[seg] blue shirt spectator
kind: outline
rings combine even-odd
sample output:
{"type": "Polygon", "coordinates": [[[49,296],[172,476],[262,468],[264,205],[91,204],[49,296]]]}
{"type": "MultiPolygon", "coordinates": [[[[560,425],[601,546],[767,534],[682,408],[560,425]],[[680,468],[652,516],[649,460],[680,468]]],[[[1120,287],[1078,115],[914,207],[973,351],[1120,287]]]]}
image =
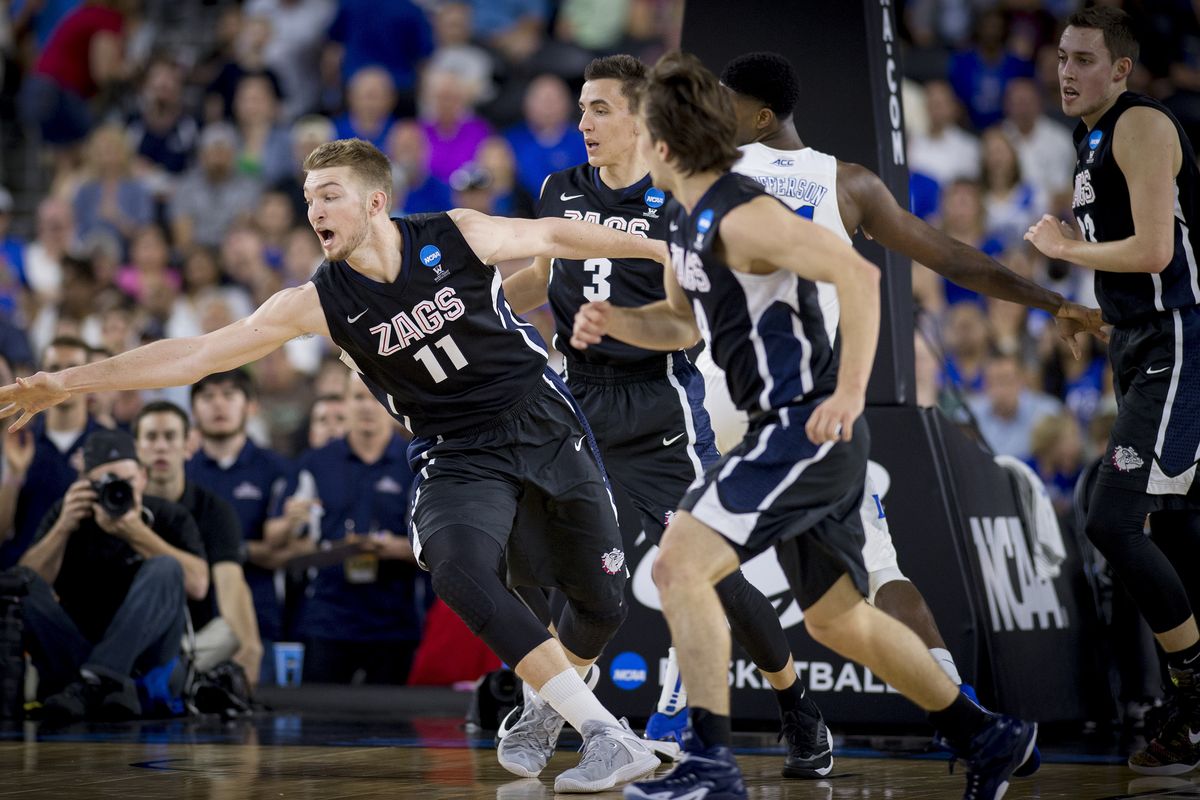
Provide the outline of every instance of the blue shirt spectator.
{"type": "Polygon", "coordinates": [[[343,45],[342,74],[346,82],[362,68],[374,65],[382,66],[389,72],[397,90],[408,92],[415,87],[417,64],[432,54],[434,47],[432,29],[423,11],[409,0],[391,0],[383,4],[372,0],[341,0],[329,31],[329,39],[343,45]]]}
{"type": "Polygon", "coordinates": [[[586,160],[587,153],[582,135],[571,122],[571,97],[566,83],[556,76],[545,74],[534,79],[525,92],[523,108],[524,121],[506,131],[505,135],[515,158],[518,182],[533,197],[538,197],[543,183],[548,174],[569,168],[586,160]]]}
{"type": "Polygon", "coordinates": [[[549,12],[547,0],[469,0],[473,13],[474,33],[479,37],[485,39],[506,32],[523,19],[532,19],[543,22],[547,19],[549,12]]]}
{"type": "Polygon", "coordinates": [[[1034,76],[1034,65],[1007,49],[1007,25],[1003,12],[994,8],[979,14],[976,20],[974,34],[975,45],[970,49],[953,54],[948,65],[948,78],[956,93],[966,106],[972,123],[976,129],[981,131],[1003,119],[1003,100],[1007,83],[1014,78],[1034,76]]]}

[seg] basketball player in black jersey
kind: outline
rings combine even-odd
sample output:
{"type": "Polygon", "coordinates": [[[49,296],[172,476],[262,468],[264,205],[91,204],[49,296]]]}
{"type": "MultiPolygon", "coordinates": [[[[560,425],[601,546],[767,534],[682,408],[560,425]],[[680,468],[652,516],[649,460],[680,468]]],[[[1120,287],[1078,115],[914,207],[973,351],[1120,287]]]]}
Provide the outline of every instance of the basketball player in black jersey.
{"type": "MultiPolygon", "coordinates": [[[[836,202],[836,213],[825,219],[811,206],[799,208],[819,223],[839,224],[850,238],[861,229],[866,236],[925,265],[958,284],[990,296],[1041,309],[1054,315],[1060,335],[1078,352],[1076,336],[1086,331],[1101,334],[1100,312],[1077,304],[1016,274],[978,250],[944,235],[901,207],[881,179],[866,167],[834,159],[828,183],[821,183],[823,172],[808,166],[804,156],[812,155],[797,131],[792,112],[799,99],[800,83],[793,65],[780,53],[748,53],[731,60],[722,71],[721,83],[732,92],[737,121],[737,142],[744,156],[733,170],[758,179],[769,192],[791,186],[818,183],[836,202]],[[759,165],[773,161],[765,175],[759,165]],[[793,165],[789,167],[775,166],[781,162],[793,165]]],[[[924,642],[953,681],[963,683],[921,591],[899,570],[886,518],[879,519],[871,502],[869,523],[864,513],[868,543],[864,556],[870,579],[869,602],[909,626],[924,642]],[[885,541],[871,545],[871,536],[880,537],[885,541]]],[[[973,691],[964,684],[964,690],[974,699],[973,691]]],[[[1033,758],[1027,767],[1037,766],[1033,758]]],[[[716,418],[713,426],[722,429],[716,418]]]]}
{"type": "MultiPolygon", "coordinates": [[[[555,345],[565,356],[565,379],[589,421],[614,488],[626,549],[648,549],[660,541],[665,524],[692,482],[718,459],[713,434],[703,403],[704,379],[682,350],[667,353],[642,348],[609,338],[580,351],[569,344],[576,313],[586,301],[606,301],[631,308],[664,299],[663,266],[652,260],[543,259],[505,279],[504,290],[514,310],[521,314],[550,302],[555,322],[555,345]]],[[[537,207],[539,217],[581,219],[658,239],[668,235],[664,192],[653,185],[637,147],[636,96],[645,80],[646,66],[632,56],[618,55],[596,59],[587,66],[579,104],[582,115],[579,125],[588,147],[589,162],[548,176],[537,207]]],[[[829,774],[833,766],[832,750],[821,714],[796,677],[789,644],[771,602],[736,569],[716,586],[734,635],[775,686],[788,750],[783,772],[786,777],[819,778],[829,774]]],[[[535,775],[552,755],[562,720],[529,692],[519,721],[498,743],[501,762],[518,774],[535,775]]],[[[668,670],[658,710],[647,726],[646,738],[655,739],[682,733],[686,688],[668,670]]]]}
{"type": "Polygon", "coordinates": [[[564,384],[546,365],[546,351],[534,329],[509,310],[494,263],[517,258],[554,257],[666,258],[662,243],[604,227],[559,219],[511,220],[464,210],[389,219],[391,174],[386,156],[362,140],[339,140],[318,147],[305,161],[308,217],[327,258],[309,283],[274,294],[253,315],[204,336],[159,341],[83,368],[34,375],[0,390],[0,417],[20,413],[14,428],[70,396],[89,392],[187,385],[210,373],[229,370],[264,356],[294,337],[319,334],[332,338],[381,403],[415,435],[408,455],[416,476],[410,535],[419,561],[430,570],[435,591],[483,640],[585,737],[581,764],[557,777],[557,792],[602,791],[652,771],[659,762],[648,746],[602,707],[580,678],[624,619],[624,555],[611,498],[591,433],[564,384]],[[504,584],[507,572],[531,586],[560,586],[567,599],[555,639],[504,584]],[[510,537],[516,519],[534,534],[510,537]]]}
{"type": "Polygon", "coordinates": [[[1136,772],[1154,775],[1179,775],[1200,766],[1200,645],[1194,611],[1200,596],[1200,567],[1194,551],[1200,536],[1197,514],[1200,492],[1196,474],[1200,448],[1200,283],[1196,255],[1200,248],[1200,174],[1191,142],[1170,112],[1155,100],[1126,90],[1127,79],[1139,54],[1129,16],[1117,9],[1097,6],[1072,15],[1060,40],[1058,56],[1062,108],[1067,115],[1078,117],[1073,209],[1079,232],[1047,215],[1025,235],[1044,254],[1096,270],[1095,289],[1105,320],[1114,326],[1109,347],[1118,412],[1088,511],[1085,532],[1116,571],[1165,651],[1172,684],[1167,722],[1128,763],[1136,772]],[[1142,532],[1149,513],[1152,539],[1142,532]]]}
{"type": "Polygon", "coordinates": [[[685,758],[667,778],[626,786],[625,797],[647,800],[747,796],[731,750],[727,672],[730,640],[714,585],[747,558],[776,547],[813,639],[864,665],[926,710],[955,753],[968,761],[966,797],[995,799],[1004,793],[1009,775],[1030,755],[1036,739],[1036,725],[989,715],[961,694],[910,629],[864,602],[863,533],[859,513],[870,436],[862,413],[880,318],[877,270],[833,234],[797,216],[750,178],[727,172],[738,157],[731,100],[695,57],[669,53],[654,68],[640,102],[641,149],[656,184],[674,195],[667,222],[672,264],[663,275],[667,299],[634,310],[596,301],[583,306],[576,318],[572,345],[581,349],[599,343],[605,334],[645,348],[688,346],[701,334],[725,376],[733,402],[753,416],[747,435],[690,489],[664,536],[654,571],[691,703],[685,758]],[[815,281],[833,284],[844,309],[833,341],[826,329],[815,281]]]}

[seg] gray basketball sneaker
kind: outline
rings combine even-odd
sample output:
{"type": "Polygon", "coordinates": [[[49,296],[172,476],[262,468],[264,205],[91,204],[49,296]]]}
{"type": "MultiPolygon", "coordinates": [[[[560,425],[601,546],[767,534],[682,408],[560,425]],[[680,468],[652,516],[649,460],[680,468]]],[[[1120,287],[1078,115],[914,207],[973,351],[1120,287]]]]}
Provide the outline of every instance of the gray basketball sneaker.
{"type": "Polygon", "coordinates": [[[613,727],[597,721],[584,722],[582,733],[584,740],[580,762],[574,767],[560,774],[555,780],[554,791],[560,793],[589,793],[609,790],[653,772],[660,764],[659,758],[646,742],[632,732],[626,720],[622,719],[620,727],[613,727]]]}
{"type": "Polygon", "coordinates": [[[528,694],[523,707],[515,709],[505,718],[498,733],[497,754],[500,765],[513,774],[528,778],[537,777],[552,757],[556,748],[558,738],[565,723],[565,719],[539,697],[530,698],[528,694]]]}

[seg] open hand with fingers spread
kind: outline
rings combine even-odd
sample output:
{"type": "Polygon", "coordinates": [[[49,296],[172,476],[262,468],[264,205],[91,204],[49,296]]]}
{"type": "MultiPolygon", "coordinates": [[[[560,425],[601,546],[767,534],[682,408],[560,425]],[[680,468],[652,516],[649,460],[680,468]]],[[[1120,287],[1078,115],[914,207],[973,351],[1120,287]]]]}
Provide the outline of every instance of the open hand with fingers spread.
{"type": "Polygon", "coordinates": [[[10,431],[20,430],[38,413],[64,401],[72,395],[65,388],[59,373],[40,372],[27,378],[18,378],[15,383],[0,388],[0,419],[19,415],[15,422],[9,427],[10,431]]]}

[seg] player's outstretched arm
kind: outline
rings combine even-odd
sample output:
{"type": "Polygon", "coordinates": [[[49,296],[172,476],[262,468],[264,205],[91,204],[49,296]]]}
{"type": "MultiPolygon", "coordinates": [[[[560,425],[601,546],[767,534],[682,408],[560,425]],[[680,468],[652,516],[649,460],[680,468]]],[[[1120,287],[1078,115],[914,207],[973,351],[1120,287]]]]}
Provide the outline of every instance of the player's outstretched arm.
{"type": "Polygon", "coordinates": [[[521,315],[540,307],[548,302],[548,285],[551,266],[551,259],[538,256],[531,265],[508,276],[503,282],[504,295],[514,312],[521,315]]]}
{"type": "Polygon", "coordinates": [[[862,230],[885,247],[907,256],[959,285],[985,295],[1045,310],[1055,316],[1060,336],[1067,340],[1078,359],[1082,342],[1075,337],[1087,332],[1107,341],[1100,310],[1077,304],[1015,273],[977,249],[956,240],[935,229],[899,205],[882,180],[873,172],[857,164],[839,163],[838,180],[849,192],[858,210],[862,230]]]}
{"type": "Polygon", "coordinates": [[[815,442],[849,440],[854,422],[865,408],[865,394],[875,355],[881,314],[878,270],[833,233],[793,213],[773,197],[761,197],[734,209],[722,219],[719,230],[729,264],[735,268],[759,273],[781,267],[809,280],[831,283],[835,286],[842,309],[839,320],[842,348],[837,387],[833,395],[814,411],[806,425],[807,435],[815,442]]]}
{"type": "MultiPolygon", "coordinates": [[[[1114,157],[1126,180],[1135,234],[1122,240],[1101,243],[1064,237],[1057,218],[1046,215],[1026,232],[1025,238],[1046,255],[1097,270],[1113,272],[1160,273],[1170,262],[1174,253],[1174,230],[1175,178],[1182,164],[1182,154],[1179,136],[1171,120],[1161,112],[1147,107],[1135,107],[1123,112],[1115,126],[1112,145],[1114,157]]],[[[1090,222],[1086,214],[1077,220],[1086,240],[1090,222]]],[[[1097,203],[1105,203],[1105,198],[1098,198],[1097,203]]]]}
{"type": "Polygon", "coordinates": [[[591,302],[582,305],[576,315],[571,343],[576,349],[585,349],[588,345],[597,344],[605,334],[630,344],[650,350],[672,351],[689,348],[699,340],[700,334],[694,315],[683,290],[679,285],[672,268],[667,266],[664,273],[664,284],[666,299],[638,307],[617,307],[607,301],[591,302]]]}
{"type": "Polygon", "coordinates": [[[234,369],[270,353],[290,339],[308,333],[328,333],[314,285],[310,284],[276,293],[249,317],[202,336],[160,340],[105,360],[53,373],[41,372],[0,389],[0,419],[20,414],[10,430],[20,429],[38,413],[74,395],[100,391],[146,389],[188,385],[211,373],[234,369]]]}
{"type": "Polygon", "coordinates": [[[643,258],[663,262],[667,259],[665,242],[637,236],[603,226],[576,220],[545,218],[533,220],[496,217],[465,209],[455,209],[448,213],[478,258],[487,265],[509,260],[541,257],[583,259],[596,257],[617,258],[643,258]]]}

